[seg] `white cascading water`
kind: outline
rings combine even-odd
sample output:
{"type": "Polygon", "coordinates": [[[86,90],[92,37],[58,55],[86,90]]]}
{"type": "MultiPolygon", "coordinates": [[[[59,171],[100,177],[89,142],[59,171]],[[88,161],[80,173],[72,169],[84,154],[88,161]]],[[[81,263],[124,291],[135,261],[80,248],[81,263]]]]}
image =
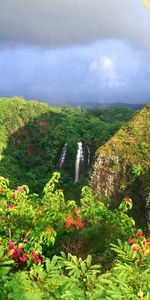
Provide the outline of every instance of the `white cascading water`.
{"type": "Polygon", "coordinates": [[[87,157],[88,169],[90,166],[90,149],[88,145],[87,146],[87,155],[88,153],[87,157]]]}
{"type": "Polygon", "coordinates": [[[57,168],[61,169],[64,163],[66,157],[67,151],[67,144],[66,142],[62,150],[61,155],[56,167],[57,168]]]}
{"type": "Polygon", "coordinates": [[[78,146],[76,158],[75,167],[75,178],[74,183],[76,183],[80,181],[80,168],[81,162],[84,162],[84,158],[83,147],[82,142],[78,142],[77,144],[78,146]]]}

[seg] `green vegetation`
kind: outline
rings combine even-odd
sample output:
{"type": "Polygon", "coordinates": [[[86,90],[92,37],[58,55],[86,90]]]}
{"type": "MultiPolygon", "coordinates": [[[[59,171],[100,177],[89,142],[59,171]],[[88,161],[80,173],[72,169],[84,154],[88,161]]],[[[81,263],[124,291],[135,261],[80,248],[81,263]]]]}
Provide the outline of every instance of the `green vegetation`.
{"type": "Polygon", "coordinates": [[[22,98],[0,98],[0,105],[0,204],[0,299],[5,300],[64,300],[107,300],[112,299],[125,300],[150,300],[150,240],[147,233],[145,221],[146,217],[145,205],[149,195],[149,155],[150,136],[149,132],[150,124],[150,105],[148,105],[135,115],[128,109],[110,109],[106,110],[85,108],[74,108],[70,107],[58,108],[34,101],[26,101],[22,98]],[[76,184],[73,183],[75,162],[78,141],[81,141],[90,147],[93,164],[95,152],[97,149],[97,158],[92,176],[91,184],[92,188],[84,186],[88,179],[88,170],[83,181],[76,184]],[[69,144],[66,159],[60,174],[56,170],[56,165],[60,157],[61,150],[65,143],[69,144]],[[142,231],[134,222],[133,214],[136,216],[136,224],[142,224],[142,231]]]}
{"type": "Polygon", "coordinates": [[[8,179],[0,177],[0,199],[1,203],[0,216],[0,294],[2,300],[12,299],[19,300],[29,300],[34,299],[42,300],[47,299],[51,300],[60,299],[74,300],[77,299],[82,300],[135,299],[143,299],[148,300],[150,296],[150,239],[144,237],[142,231],[136,229],[133,219],[126,214],[132,207],[132,200],[128,197],[124,198],[118,209],[111,211],[98,199],[94,197],[89,187],[84,187],[82,191],[82,197],[78,206],[75,201],[65,201],[62,190],[56,188],[60,174],[55,172],[53,176],[45,186],[41,197],[36,194],[30,194],[28,186],[18,186],[16,190],[10,189],[8,179]],[[97,245],[97,251],[94,249],[97,245]]]}
{"type": "MultiPolygon", "coordinates": [[[[86,109],[67,107],[62,108],[50,107],[46,104],[33,101],[26,101],[22,98],[1,98],[0,101],[0,154],[1,159],[0,168],[0,174],[5,177],[9,177],[11,188],[21,184],[28,184],[32,191],[40,193],[44,185],[55,170],[63,145],[68,142],[68,148],[67,157],[62,172],[62,179],[60,183],[65,192],[67,198],[75,197],[78,198],[80,193],[83,182],[76,185],[73,184],[74,176],[75,160],[77,148],[77,142],[81,141],[90,146],[92,161],[95,154],[96,149],[103,144],[121,127],[123,123],[130,119],[134,112],[129,109],[111,109],[107,110],[84,108],[86,109]]],[[[89,178],[87,174],[85,179],[89,178]]]]}
{"type": "Polygon", "coordinates": [[[150,193],[150,121],[150,104],[148,104],[140,111],[126,124],[104,145],[97,150],[97,161],[95,162],[94,169],[92,176],[91,185],[94,192],[104,199],[110,198],[112,204],[112,198],[115,198],[115,206],[124,194],[131,196],[135,199],[133,215],[137,222],[141,225],[145,224],[146,218],[146,211],[145,209],[146,201],[149,197],[150,193]]]}

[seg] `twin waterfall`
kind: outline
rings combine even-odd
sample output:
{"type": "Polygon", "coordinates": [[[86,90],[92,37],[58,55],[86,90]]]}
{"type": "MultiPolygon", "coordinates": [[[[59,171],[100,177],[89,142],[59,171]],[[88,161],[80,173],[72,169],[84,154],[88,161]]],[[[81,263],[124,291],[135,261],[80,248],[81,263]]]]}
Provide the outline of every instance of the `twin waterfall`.
{"type": "Polygon", "coordinates": [[[81,177],[82,173],[81,170],[83,169],[84,165],[84,159],[83,146],[82,142],[78,142],[77,144],[78,146],[76,158],[75,167],[75,176],[74,183],[75,183],[79,182],[82,178],[81,177]]]}
{"type": "Polygon", "coordinates": [[[64,163],[66,157],[67,151],[67,144],[66,142],[62,150],[60,158],[56,166],[57,169],[61,169],[64,163]]]}
{"type": "MultiPolygon", "coordinates": [[[[77,152],[75,162],[75,170],[74,183],[80,182],[80,181],[84,179],[85,173],[90,167],[91,160],[90,155],[91,157],[89,146],[85,144],[80,141],[80,142],[77,143],[77,152]]],[[[57,169],[62,169],[63,166],[66,158],[67,152],[67,142],[62,149],[61,153],[60,158],[56,166],[57,169]]]]}

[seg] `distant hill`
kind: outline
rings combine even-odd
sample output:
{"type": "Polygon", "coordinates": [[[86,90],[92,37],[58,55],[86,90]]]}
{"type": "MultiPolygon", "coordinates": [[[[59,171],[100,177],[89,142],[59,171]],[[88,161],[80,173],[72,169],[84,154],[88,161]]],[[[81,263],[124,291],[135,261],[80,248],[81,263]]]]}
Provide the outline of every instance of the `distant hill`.
{"type": "Polygon", "coordinates": [[[140,109],[145,106],[143,105],[145,104],[139,103],[141,104],[129,103],[121,103],[117,102],[113,103],[105,102],[100,103],[98,102],[88,102],[85,101],[81,102],[77,103],[79,104],[75,104],[71,102],[70,103],[71,106],[89,107],[92,108],[99,108],[103,109],[108,108],[106,109],[111,108],[124,108],[136,110],[140,109]]]}
{"type": "MultiPolygon", "coordinates": [[[[140,212],[144,211],[146,202],[150,194],[150,103],[143,108],[125,125],[103,146],[97,150],[97,158],[93,168],[93,172],[91,178],[91,186],[94,191],[94,193],[104,199],[111,198],[111,206],[114,198],[114,203],[124,195],[128,195],[134,198],[137,214],[139,217],[140,212]]],[[[145,214],[143,218],[146,218],[145,214]]]]}

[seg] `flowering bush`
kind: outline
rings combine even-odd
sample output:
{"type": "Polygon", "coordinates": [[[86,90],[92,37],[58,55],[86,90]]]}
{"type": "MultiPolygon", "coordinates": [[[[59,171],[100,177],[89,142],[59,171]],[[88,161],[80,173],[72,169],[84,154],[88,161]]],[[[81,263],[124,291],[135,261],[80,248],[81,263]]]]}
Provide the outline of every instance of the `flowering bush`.
{"type": "MultiPolygon", "coordinates": [[[[143,299],[148,300],[150,295],[150,288],[149,284],[150,280],[150,255],[149,247],[147,254],[146,252],[141,255],[133,250],[128,242],[123,243],[118,239],[118,245],[112,245],[112,248],[117,254],[116,260],[110,270],[102,274],[100,265],[92,265],[92,258],[89,254],[86,259],[78,258],[70,254],[65,255],[63,252],[61,256],[53,256],[51,260],[47,259],[42,263],[45,265],[35,264],[27,272],[23,271],[17,272],[13,272],[10,276],[5,270],[5,276],[3,275],[0,282],[6,281],[4,285],[5,289],[3,290],[1,285],[1,291],[2,299],[8,299],[7,296],[11,299],[19,300],[20,298],[29,300],[36,299],[49,299],[53,300],[58,299],[64,299],[64,295],[69,300],[79,299],[84,300],[90,299],[93,300],[102,299],[106,300],[111,299],[130,299],[143,299]]],[[[38,254],[33,250],[32,254],[35,258],[38,254]]]]}
{"type": "Polygon", "coordinates": [[[9,183],[7,179],[0,178],[0,199],[1,203],[0,212],[0,264],[3,268],[0,272],[0,289],[2,300],[11,299],[20,300],[20,294],[23,299],[64,299],[64,297],[69,300],[78,299],[84,300],[105,299],[139,299],[139,297],[149,300],[149,292],[148,284],[149,278],[149,270],[150,238],[145,238],[141,230],[136,230],[133,219],[127,215],[127,211],[132,208],[132,200],[128,197],[124,198],[118,209],[111,211],[99,200],[94,198],[90,188],[84,187],[82,192],[81,205],[79,206],[73,201],[65,201],[64,196],[62,191],[55,188],[59,178],[59,173],[54,173],[53,177],[49,180],[44,189],[41,198],[36,194],[29,194],[29,188],[26,186],[20,186],[15,190],[9,189],[9,183]],[[92,266],[92,259],[88,252],[93,254],[94,261],[102,262],[97,264],[92,266]],[[126,243],[119,241],[119,247],[114,244],[119,237],[126,243]],[[56,256],[62,249],[66,252],[56,256]],[[123,275],[123,281],[119,282],[123,275]],[[112,247],[109,245],[113,242],[112,247]],[[69,254],[67,252],[73,252],[69,254]]]}
{"type": "MultiPolygon", "coordinates": [[[[40,253],[42,252],[42,248],[46,245],[49,246],[54,244],[56,235],[56,230],[47,230],[53,224],[57,228],[59,225],[58,220],[62,223],[64,223],[64,214],[63,209],[64,203],[64,199],[61,191],[53,192],[54,185],[53,187],[54,182],[57,182],[59,175],[56,173],[50,181],[45,188],[47,192],[47,194],[44,192],[43,196],[40,200],[38,195],[34,194],[29,194],[29,188],[26,186],[19,186],[16,191],[13,191],[8,188],[9,183],[7,179],[1,178],[0,183],[0,197],[1,205],[0,214],[1,218],[0,222],[1,240],[7,247],[8,242],[11,248],[13,246],[12,241],[17,244],[19,244],[19,248],[25,249],[25,253],[35,249],[40,253]],[[60,206],[62,208],[60,211],[60,206]]],[[[13,255],[16,256],[16,250],[13,255]]]]}
{"type": "MultiPolygon", "coordinates": [[[[66,237],[66,233],[68,233],[74,237],[79,231],[84,232],[79,235],[86,235],[86,232],[90,231],[94,225],[103,227],[103,224],[110,223],[111,228],[113,223],[118,224],[119,232],[126,236],[126,235],[130,233],[134,223],[132,219],[127,216],[125,212],[132,207],[132,200],[128,201],[125,200],[120,206],[119,210],[110,211],[102,202],[95,200],[90,189],[87,187],[84,188],[82,193],[81,206],[77,208],[75,201],[65,201],[64,196],[62,191],[54,188],[58,181],[60,174],[55,172],[53,176],[46,185],[43,191],[43,195],[40,199],[37,194],[29,194],[29,190],[28,186],[20,186],[15,190],[8,189],[9,183],[7,179],[1,178],[0,181],[0,199],[1,203],[0,216],[1,216],[0,223],[1,241],[5,246],[7,248],[8,243],[14,242],[19,248],[24,249],[23,254],[29,256],[32,250],[34,249],[40,254],[55,243],[56,237],[58,242],[61,240],[60,244],[64,242],[66,237]]],[[[18,255],[16,251],[14,251],[14,258],[18,255]]]]}

